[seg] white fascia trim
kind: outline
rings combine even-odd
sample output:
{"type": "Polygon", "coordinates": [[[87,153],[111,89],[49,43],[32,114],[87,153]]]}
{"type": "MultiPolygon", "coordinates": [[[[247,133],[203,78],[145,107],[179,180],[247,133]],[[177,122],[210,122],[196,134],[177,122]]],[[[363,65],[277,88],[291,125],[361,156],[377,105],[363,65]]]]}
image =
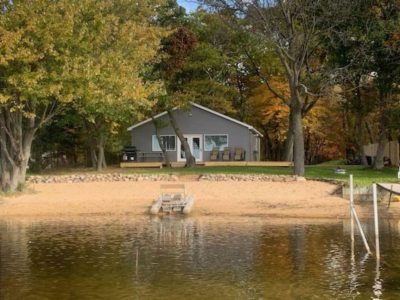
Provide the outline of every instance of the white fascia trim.
{"type": "MultiPolygon", "coordinates": [[[[140,126],[151,121],[152,119],[153,118],[148,118],[150,119],[147,119],[134,125],[133,125],[127,129],[127,131],[131,131],[131,130],[140,126]]],[[[153,117],[154,119],[155,117],[155,119],[160,117],[168,113],[167,112],[167,111],[160,113],[153,117]]]]}
{"type": "MultiPolygon", "coordinates": [[[[191,102],[190,102],[192,105],[198,108],[211,113],[220,117],[226,119],[243,126],[248,128],[249,130],[254,132],[261,137],[263,137],[263,135],[257,130],[253,127],[245,123],[232,118],[205,107],[195,103],[191,102]]],[[[131,130],[147,123],[151,121],[153,119],[151,118],[150,118],[131,126],[127,130],[127,131],[131,131],[131,130]]],[[[153,117],[155,119],[167,114],[167,110],[153,117]]],[[[176,107],[171,110],[175,110],[178,108],[176,107]]]]}
{"type": "Polygon", "coordinates": [[[248,128],[255,133],[257,133],[255,134],[262,138],[263,136],[264,138],[263,134],[261,134],[258,130],[251,126],[248,128]]]}
{"type": "MultiPolygon", "coordinates": [[[[147,119],[139,123],[133,125],[127,129],[127,131],[131,131],[133,129],[138,127],[151,121],[152,121],[153,118],[156,119],[162,116],[167,114],[168,112],[169,111],[165,111],[156,115],[152,118],[147,119]]],[[[177,107],[175,107],[171,110],[173,111],[179,108],[177,107]]]]}
{"type": "Polygon", "coordinates": [[[191,102],[192,105],[198,108],[206,111],[216,115],[220,117],[224,118],[238,124],[248,128],[250,130],[256,133],[260,136],[263,137],[263,135],[257,130],[253,127],[248,124],[245,123],[232,118],[222,114],[210,109],[195,103],[191,102]]]}

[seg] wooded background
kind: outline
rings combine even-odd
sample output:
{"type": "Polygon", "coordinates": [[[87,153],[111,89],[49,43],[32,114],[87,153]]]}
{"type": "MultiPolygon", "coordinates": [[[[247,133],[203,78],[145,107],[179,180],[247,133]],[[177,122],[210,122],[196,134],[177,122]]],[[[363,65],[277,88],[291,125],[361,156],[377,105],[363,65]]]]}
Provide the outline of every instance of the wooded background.
{"type": "Polygon", "coordinates": [[[353,163],[368,164],[363,144],[378,143],[373,168],[384,168],[384,149],[388,141],[399,141],[400,123],[399,79],[400,75],[400,0],[340,0],[336,1],[306,0],[275,1],[203,0],[197,11],[189,14],[173,0],[106,0],[36,1],[1,1],[0,26],[0,171],[2,191],[14,190],[24,182],[28,166],[33,171],[64,166],[92,166],[101,171],[109,163],[118,163],[123,145],[129,144],[129,134],[125,129],[135,123],[176,106],[185,107],[189,100],[250,124],[264,134],[261,157],[265,160],[294,160],[294,174],[304,175],[304,164],[314,164],[333,159],[345,159],[353,163]]]}

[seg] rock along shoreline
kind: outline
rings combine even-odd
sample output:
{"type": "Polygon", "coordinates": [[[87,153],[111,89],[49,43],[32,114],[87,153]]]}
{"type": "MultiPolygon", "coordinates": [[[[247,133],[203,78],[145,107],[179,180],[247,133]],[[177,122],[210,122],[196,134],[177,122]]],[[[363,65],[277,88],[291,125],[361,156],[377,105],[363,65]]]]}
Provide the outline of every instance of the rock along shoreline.
{"type": "MultiPolygon", "coordinates": [[[[44,183],[75,183],[98,182],[123,182],[130,181],[134,182],[143,181],[165,181],[169,182],[180,181],[180,177],[172,174],[131,174],[112,173],[108,174],[84,174],[62,175],[32,175],[27,178],[27,182],[35,184],[44,183]]],[[[212,182],[227,181],[264,182],[285,182],[306,181],[305,177],[300,177],[292,175],[276,175],[254,174],[201,174],[193,181],[208,181],[212,182]]]]}

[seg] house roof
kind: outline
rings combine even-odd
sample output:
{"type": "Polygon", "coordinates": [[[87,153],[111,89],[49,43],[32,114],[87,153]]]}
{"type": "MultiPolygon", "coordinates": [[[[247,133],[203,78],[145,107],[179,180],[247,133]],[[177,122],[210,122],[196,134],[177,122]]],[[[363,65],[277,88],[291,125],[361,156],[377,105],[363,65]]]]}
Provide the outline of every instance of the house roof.
{"type": "MultiPolygon", "coordinates": [[[[217,112],[213,110],[200,105],[192,102],[190,102],[192,106],[201,109],[210,113],[218,116],[245,127],[249,129],[252,132],[260,136],[260,138],[264,136],[257,130],[252,126],[248,124],[227,116],[223,114],[217,112]]],[[[133,125],[126,130],[130,131],[135,128],[139,127],[151,121],[153,119],[151,118],[150,118],[143,121],[133,125]]],[[[167,114],[167,110],[152,117],[156,119],[162,116],[167,114]]],[[[174,110],[178,109],[177,108],[176,106],[173,110],[174,110]]]]}

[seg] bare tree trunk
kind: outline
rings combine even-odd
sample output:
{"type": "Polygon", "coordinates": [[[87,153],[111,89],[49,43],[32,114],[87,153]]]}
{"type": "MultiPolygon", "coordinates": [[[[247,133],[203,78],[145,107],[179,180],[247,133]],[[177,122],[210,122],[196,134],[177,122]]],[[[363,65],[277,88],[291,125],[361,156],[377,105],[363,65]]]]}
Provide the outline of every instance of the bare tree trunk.
{"type": "Polygon", "coordinates": [[[293,133],[293,144],[294,170],[294,174],[300,176],[304,176],[305,172],[305,167],[304,163],[305,157],[304,144],[303,121],[302,111],[300,104],[298,100],[292,100],[292,104],[291,111],[292,109],[293,133]]]}
{"type": "Polygon", "coordinates": [[[168,113],[169,118],[172,126],[175,132],[184,148],[185,155],[186,161],[186,166],[188,167],[192,167],[196,165],[195,157],[192,154],[188,143],[184,137],[178,126],[174,116],[173,115],[172,111],[169,110],[168,113]]]}
{"type": "Polygon", "coordinates": [[[385,131],[381,131],[379,137],[377,151],[373,166],[373,168],[379,170],[384,168],[384,152],[388,139],[387,141],[386,133],[385,131]]]}
{"type": "Polygon", "coordinates": [[[283,156],[283,161],[293,161],[293,141],[294,143],[293,136],[293,127],[292,114],[292,110],[290,110],[289,115],[289,124],[286,138],[285,142],[285,146],[283,156]]]}
{"type": "Polygon", "coordinates": [[[167,167],[171,167],[171,164],[168,153],[164,144],[162,141],[159,131],[159,125],[157,122],[157,120],[152,117],[152,121],[155,128],[155,131],[158,142],[161,150],[162,150],[164,158],[165,164],[167,167]]]}
{"type": "Polygon", "coordinates": [[[384,168],[384,152],[387,142],[386,122],[387,114],[386,116],[387,95],[380,93],[380,129],[378,143],[377,151],[373,166],[373,168],[379,170],[384,168]]]}
{"type": "Polygon", "coordinates": [[[268,160],[272,160],[272,148],[269,136],[267,132],[265,132],[264,135],[264,141],[265,159],[268,160]]]}
{"type": "Polygon", "coordinates": [[[364,146],[360,139],[356,138],[356,143],[358,155],[360,156],[361,161],[361,165],[366,166],[368,166],[368,161],[364,150],[364,146]]]}
{"type": "Polygon", "coordinates": [[[85,120],[84,121],[84,125],[86,130],[87,140],[87,145],[89,149],[90,155],[90,157],[91,167],[96,169],[97,167],[98,162],[97,149],[97,141],[95,136],[96,130],[95,125],[85,120]]]}
{"type": "Polygon", "coordinates": [[[368,135],[368,139],[371,145],[372,143],[373,145],[373,136],[372,132],[371,125],[368,121],[365,121],[365,127],[367,130],[368,135]]]}
{"type": "Polygon", "coordinates": [[[236,75],[235,73],[236,83],[236,87],[238,91],[239,97],[239,104],[238,102],[239,110],[239,120],[243,122],[245,120],[246,114],[246,110],[245,106],[246,98],[244,95],[244,83],[242,82],[242,78],[240,73],[237,68],[236,71],[236,75]]]}
{"type": "Polygon", "coordinates": [[[105,145],[105,139],[103,134],[100,134],[100,136],[98,142],[98,154],[97,167],[97,171],[102,171],[103,169],[107,167],[105,159],[104,147],[105,145]]]}
{"type": "Polygon", "coordinates": [[[96,148],[95,144],[91,143],[89,147],[90,147],[91,166],[94,168],[97,166],[97,161],[98,161],[96,152],[96,148]]]}
{"type": "Polygon", "coordinates": [[[103,158],[102,165],[103,169],[106,169],[107,168],[107,164],[105,155],[104,150],[104,145],[103,147],[103,158]]]}
{"type": "Polygon", "coordinates": [[[363,118],[362,116],[358,114],[357,117],[355,127],[356,125],[355,132],[355,141],[357,148],[358,155],[359,155],[361,160],[361,164],[364,166],[368,166],[368,162],[365,153],[364,149],[363,136],[364,138],[363,129],[363,118]]]}
{"type": "Polygon", "coordinates": [[[1,189],[5,192],[11,192],[16,190],[24,184],[26,177],[26,173],[31,153],[31,147],[36,130],[34,118],[28,119],[26,123],[26,129],[23,131],[23,115],[19,112],[12,112],[6,107],[0,110],[0,173],[1,189]]]}
{"type": "Polygon", "coordinates": [[[97,120],[93,123],[91,123],[86,121],[85,124],[87,132],[89,143],[90,152],[92,167],[98,171],[102,171],[102,170],[107,168],[107,165],[105,155],[105,149],[106,137],[104,133],[104,129],[101,123],[102,121],[97,120]]]}

